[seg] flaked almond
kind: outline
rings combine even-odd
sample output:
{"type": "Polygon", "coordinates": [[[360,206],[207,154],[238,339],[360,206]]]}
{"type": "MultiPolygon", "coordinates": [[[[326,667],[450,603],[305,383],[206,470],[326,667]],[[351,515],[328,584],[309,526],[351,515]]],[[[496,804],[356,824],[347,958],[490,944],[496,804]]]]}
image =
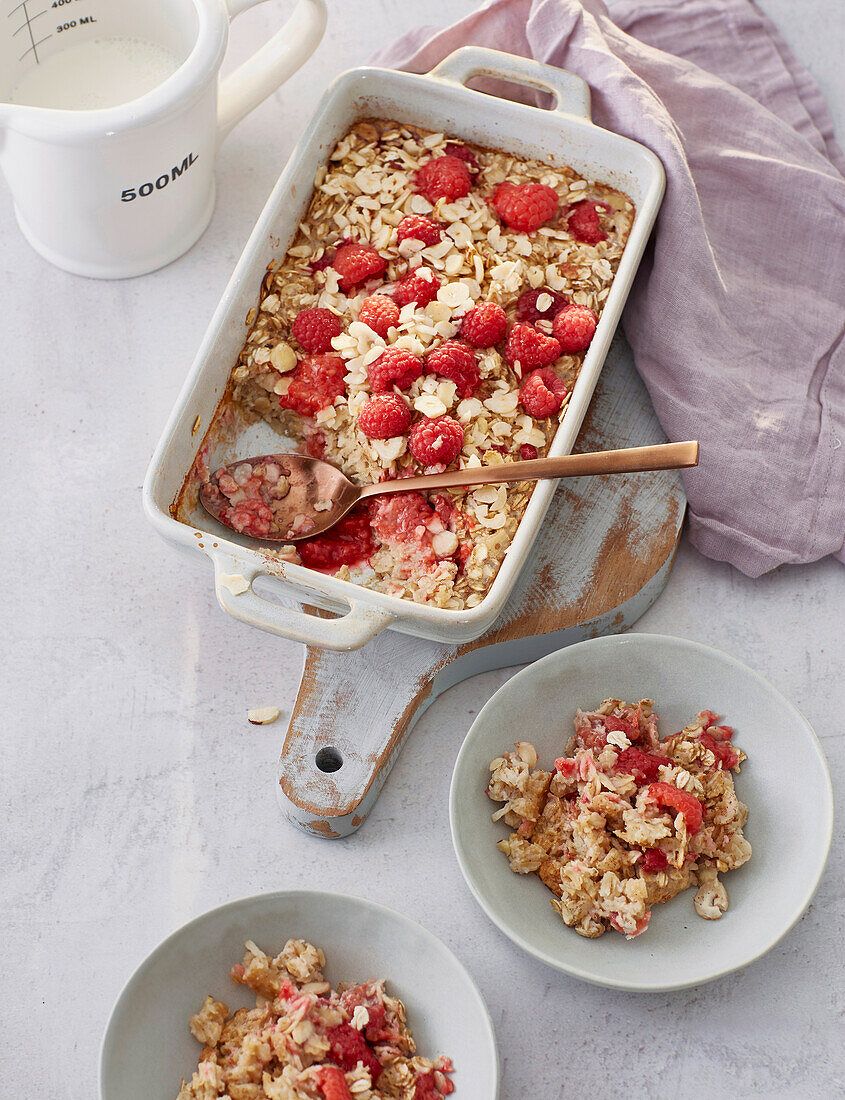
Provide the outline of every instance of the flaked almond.
{"type": "Polygon", "coordinates": [[[274,706],[268,706],[260,708],[250,709],[247,714],[248,720],[251,724],[260,725],[270,724],[276,721],[280,715],[280,709],[274,706]]]}
{"type": "Polygon", "coordinates": [[[236,596],[245,592],[251,587],[246,578],[240,574],[229,574],[221,573],[219,579],[219,584],[236,596]]]}
{"type": "Polygon", "coordinates": [[[296,354],[288,344],[281,342],[274,347],[270,352],[269,357],[269,361],[280,374],[288,373],[295,368],[297,361],[296,354]]]}
{"type": "Polygon", "coordinates": [[[447,407],[439,397],[433,394],[423,394],[416,398],[413,403],[415,410],[428,417],[432,418],[443,415],[448,411],[447,407]]]}
{"type": "Polygon", "coordinates": [[[457,536],[454,532],[447,530],[443,530],[433,535],[431,542],[433,552],[439,558],[444,558],[451,557],[457,550],[459,541],[457,536]]]}

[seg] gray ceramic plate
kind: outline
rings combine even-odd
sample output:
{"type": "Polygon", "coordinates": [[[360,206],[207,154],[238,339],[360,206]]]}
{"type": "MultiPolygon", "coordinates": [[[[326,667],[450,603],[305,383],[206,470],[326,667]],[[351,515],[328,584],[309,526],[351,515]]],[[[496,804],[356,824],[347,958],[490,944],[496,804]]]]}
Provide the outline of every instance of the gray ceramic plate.
{"type": "Polygon", "coordinates": [[[492,921],[519,946],[548,965],[595,984],[635,991],[663,991],[695,985],[725,975],[756,960],[773,947],[802,916],[818,885],[830,848],[833,816],[830,776],[819,742],[805,718],[767,680],[723,653],[680,638],[634,634],[590,640],[556,652],[524,669],[499,689],[478,715],[457,757],[450,791],[450,821],[457,858],[471,891],[492,921]],[[731,905],[720,921],[705,921],[694,914],[692,889],[655,909],[646,933],[629,942],[613,931],[591,941],[566,928],[549,903],[550,894],[536,875],[516,876],[494,844],[508,834],[507,826],[490,821],[495,806],[485,794],[490,761],[521,739],[535,743],[542,766],[551,767],[573,731],[572,720],[576,707],[592,708],[608,697],[654,699],[663,736],[678,730],[702,709],[713,710],[736,730],[735,741],[749,756],[736,780],[738,795],[750,807],[746,835],[754,850],[746,866],[722,876],[731,905]]]}
{"type": "Polygon", "coordinates": [[[108,1023],[101,1051],[100,1100],[168,1100],[176,1096],[182,1076],[190,1080],[201,1049],[188,1030],[188,1017],[198,1010],[208,992],[231,1008],[254,1005],[256,999],[228,979],[228,968],[242,957],[244,940],[251,939],[268,953],[280,951],[289,937],[304,938],[323,948],[327,956],[326,977],[333,983],[386,977],[390,991],[405,1003],[418,1051],[428,1056],[449,1055],[455,1064],[454,1082],[462,1100],[494,1100],[498,1095],[498,1059],[491,1019],[474,982],[455,956],[431,933],[395,911],[357,897],[317,891],[283,891],[241,899],[205,913],[168,937],[140,966],[123,989],[108,1023]]]}

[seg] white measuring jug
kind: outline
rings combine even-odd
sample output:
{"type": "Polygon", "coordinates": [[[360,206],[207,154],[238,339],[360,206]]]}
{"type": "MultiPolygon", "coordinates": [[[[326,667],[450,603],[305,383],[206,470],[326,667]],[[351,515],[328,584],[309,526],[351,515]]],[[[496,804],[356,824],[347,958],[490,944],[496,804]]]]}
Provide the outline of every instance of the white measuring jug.
{"type": "Polygon", "coordinates": [[[300,0],[284,27],[218,86],[218,73],[226,50],[230,20],[261,0],[2,0],[0,34],[0,165],[11,189],[19,226],[30,243],[45,258],[62,269],[91,277],[118,278],[147,273],[179,257],[199,238],[210,220],[214,203],[213,163],[217,146],[236,124],[300,67],[320,42],[326,21],[324,0],[300,0]],[[11,101],[16,88],[57,53],[89,43],[97,50],[104,40],[137,40],[174,55],[175,72],[140,97],[118,105],[84,110],[23,105],[11,101]]]}

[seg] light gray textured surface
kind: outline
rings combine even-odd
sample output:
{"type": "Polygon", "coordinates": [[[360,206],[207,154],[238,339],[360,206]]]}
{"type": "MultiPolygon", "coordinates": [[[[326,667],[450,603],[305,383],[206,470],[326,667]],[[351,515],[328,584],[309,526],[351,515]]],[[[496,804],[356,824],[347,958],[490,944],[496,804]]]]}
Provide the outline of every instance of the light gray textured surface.
{"type": "MultiPolygon", "coordinates": [[[[145,466],[202,333],[278,170],[327,80],[420,20],[440,24],[472,7],[466,0],[432,0],[416,7],[398,0],[333,2],[328,36],[305,71],[236,130],[220,152],[218,208],[209,231],[186,258],[144,279],[109,284],[73,278],[46,265],[17,235],[7,190],[0,187],[0,276],[4,290],[5,441],[8,452],[56,475],[29,491],[22,468],[12,514],[27,523],[21,531],[4,530],[7,605],[2,772],[3,843],[0,996],[8,1017],[0,1037],[2,1100],[87,1100],[94,1096],[97,1047],[111,1005],[130,971],[168,932],[203,910],[232,898],[282,886],[326,887],[366,894],[418,919],[452,946],[476,978],[495,1018],[504,1064],[503,1100],[553,1100],[560,1095],[579,1097],[832,1097],[845,1089],[841,1036],[843,943],[841,826],[826,876],[810,912],[771,955],[737,976],[690,993],[638,996],[593,988],[553,972],[519,953],[480,913],[463,883],[449,844],[446,804],[452,762],[475,712],[512,670],[477,677],[440,698],[420,721],[368,823],[351,841],[330,843],[304,836],[285,823],[275,802],[273,779],[283,726],[250,727],[245,709],[270,702],[289,708],[298,684],[301,649],[233,623],[215,606],[210,574],[193,569],[158,542],[140,514],[139,487],[145,466]]],[[[845,570],[833,562],[785,570],[753,582],[683,546],[667,590],[637,628],[694,638],[726,650],[773,680],[810,719],[826,748],[837,791],[843,780],[845,570]]],[[[845,124],[840,0],[765,1],[764,5],[820,80],[842,131],[845,124]]],[[[243,58],[277,23],[283,7],[274,3],[242,16],[235,28],[234,56],[243,58]]],[[[800,764],[786,760],[784,782],[800,782],[800,764]]]]}

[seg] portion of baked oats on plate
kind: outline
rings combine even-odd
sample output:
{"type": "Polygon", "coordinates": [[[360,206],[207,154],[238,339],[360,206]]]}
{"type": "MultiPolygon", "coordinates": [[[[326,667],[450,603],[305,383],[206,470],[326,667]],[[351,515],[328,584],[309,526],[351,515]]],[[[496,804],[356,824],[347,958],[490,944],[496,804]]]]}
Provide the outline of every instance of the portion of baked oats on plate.
{"type": "MultiPolygon", "coordinates": [[[[328,459],[359,485],[455,467],[500,464],[545,454],[557,430],[608,297],[636,212],[625,194],[563,166],[528,160],[415,126],[371,118],[352,126],[317,174],[312,201],[284,258],[270,265],[219,415],[230,426],[264,420],[293,448],[328,459]]],[[[358,507],[331,532],[269,554],[419,604],[456,611],[479,605],[498,571],[535,486],[525,483],[389,496],[358,507]]],[[[274,502],[253,493],[248,482],[228,478],[221,487],[229,502],[228,521],[241,533],[260,538],[272,528],[274,502]]],[[[186,515],[205,479],[218,423],[212,425],[173,510],[178,519],[186,515]]]]}
{"type": "Polygon", "coordinates": [[[457,859],[469,888],[490,919],[521,948],[553,967],[590,982],[637,992],[684,988],[723,976],[759,958],[786,934],[806,910],[822,874],[832,835],[832,794],[823,752],[806,719],[771,685],[728,655],[684,639],[634,633],[579,642],[528,666],[502,686],[479,713],[457,757],[450,792],[450,822],[457,859]]]}
{"type": "Polygon", "coordinates": [[[99,1100],[387,1100],[496,1100],[499,1094],[498,1054],[491,1019],[472,978],[448,948],[423,927],[399,913],[362,898],[330,892],[290,889],[239,899],[202,914],[167,937],[138,967],[117,999],[102,1041],[99,1100]]]}
{"type": "Polygon", "coordinates": [[[418,1054],[402,1002],[388,992],[384,980],[370,980],[353,984],[341,982],[334,990],[323,974],[327,958],[321,949],[305,941],[289,939],[276,957],[269,956],[250,940],[246,941],[244,959],[229,970],[232,981],[251,990],[257,998],[254,1009],[241,1008],[230,1014],[227,1004],[207,994],[200,1010],[190,1017],[190,1031],[203,1048],[195,1072],[183,1081],[176,1100],[215,1100],[218,1096],[238,1100],[441,1100],[456,1090],[451,1078],[454,1068],[449,1057],[428,1058],[418,1054]]]}
{"type": "Polygon", "coordinates": [[[538,768],[538,751],[525,740],[490,763],[489,798],[503,804],[492,816],[516,830],[497,844],[516,874],[536,873],[553,894],[552,904],[564,923],[586,938],[597,938],[611,927],[630,939],[645,932],[655,906],[696,884],[695,913],[708,920],[719,919],[728,907],[728,896],[717,874],[741,867],[751,856],[751,847],[743,834],[749,811],[736,795],[733,776],[747,756],[731,745],[732,728],[716,722],[718,716],[704,709],[680,731],[660,740],[653,702],[646,699],[634,706],[609,698],[593,711],[576,710],[574,721],[575,732],[550,772],[538,768]]]}

